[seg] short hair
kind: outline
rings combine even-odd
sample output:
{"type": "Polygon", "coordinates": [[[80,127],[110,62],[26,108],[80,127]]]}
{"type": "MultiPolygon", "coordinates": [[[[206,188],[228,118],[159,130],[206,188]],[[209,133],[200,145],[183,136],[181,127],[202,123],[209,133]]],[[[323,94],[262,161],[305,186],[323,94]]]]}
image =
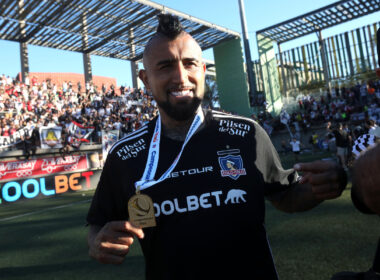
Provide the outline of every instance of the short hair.
{"type": "Polygon", "coordinates": [[[372,119],[368,119],[370,120],[367,120],[366,124],[367,122],[367,125],[372,126],[376,124],[374,120],[372,119]]]}
{"type": "Polygon", "coordinates": [[[158,15],[159,22],[156,33],[164,35],[170,39],[174,39],[180,34],[184,31],[183,27],[178,17],[170,14],[162,14],[158,15]]]}

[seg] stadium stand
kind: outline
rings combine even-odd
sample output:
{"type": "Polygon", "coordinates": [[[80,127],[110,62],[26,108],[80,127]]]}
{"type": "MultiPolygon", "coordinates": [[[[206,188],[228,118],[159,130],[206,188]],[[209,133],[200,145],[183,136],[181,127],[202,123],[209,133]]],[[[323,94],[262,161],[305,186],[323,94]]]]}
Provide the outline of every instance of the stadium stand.
{"type": "MultiPolygon", "coordinates": [[[[92,127],[93,129],[89,139],[91,144],[101,144],[101,131],[119,130],[119,138],[137,129],[157,114],[155,102],[150,94],[143,89],[136,89],[129,87],[120,87],[88,84],[80,85],[65,80],[62,84],[55,84],[50,79],[44,80],[34,75],[23,84],[18,79],[3,75],[0,78],[0,137],[11,136],[18,130],[25,127],[33,127],[35,133],[17,145],[5,148],[10,149],[22,149],[27,152],[39,147],[39,141],[38,128],[42,126],[63,126],[62,141],[67,146],[67,130],[70,123],[74,121],[85,127],[92,127]]],[[[338,87],[317,96],[307,95],[297,98],[298,108],[289,114],[286,124],[293,137],[301,134],[305,135],[318,127],[324,127],[327,122],[346,124],[345,128],[350,135],[353,143],[360,133],[367,132],[380,124],[380,80],[371,80],[348,87],[338,87]]],[[[262,112],[251,117],[260,123],[269,134],[285,130],[285,122],[281,121],[281,117],[274,118],[263,108],[262,112]]],[[[327,130],[318,140],[317,147],[321,149],[329,149],[329,143],[335,138],[327,130]]]]}
{"type": "MultiPolygon", "coordinates": [[[[94,127],[90,137],[91,143],[101,143],[101,130],[119,130],[121,136],[138,128],[145,122],[155,116],[157,112],[153,98],[142,89],[136,89],[122,86],[118,88],[112,85],[107,87],[103,84],[100,88],[91,84],[79,88],[68,81],[58,85],[54,84],[49,80],[39,81],[34,75],[28,83],[24,84],[13,78],[2,75],[0,79],[0,136],[11,136],[18,130],[25,127],[33,127],[37,131],[39,127],[48,125],[62,126],[64,131],[73,120],[85,127],[94,127]]],[[[30,146],[38,145],[37,141],[33,142],[30,146]]],[[[10,148],[20,148],[20,145],[16,146],[10,148]]]]}

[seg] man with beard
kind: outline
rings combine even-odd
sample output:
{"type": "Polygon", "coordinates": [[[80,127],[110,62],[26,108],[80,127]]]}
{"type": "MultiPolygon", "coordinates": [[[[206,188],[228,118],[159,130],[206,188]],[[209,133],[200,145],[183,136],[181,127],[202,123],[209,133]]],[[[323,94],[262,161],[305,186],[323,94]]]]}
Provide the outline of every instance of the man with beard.
{"type": "Polygon", "coordinates": [[[88,237],[89,255],[102,263],[122,263],[135,237],[139,239],[145,258],[147,279],[278,279],[264,225],[265,207],[265,198],[269,199],[277,209],[287,212],[307,211],[325,200],[339,197],[346,184],[346,174],[337,164],[325,161],[298,164],[294,167],[305,174],[301,179],[294,169],[283,170],[278,155],[265,131],[253,120],[209,110],[203,110],[200,105],[204,95],[205,65],[202,60],[202,50],[195,40],[183,30],[178,18],[168,15],[161,15],[157,33],[149,40],[143,55],[144,70],[140,71],[139,76],[158,104],[159,115],[146,125],[115,143],[109,153],[86,220],[90,226],[88,237]]]}

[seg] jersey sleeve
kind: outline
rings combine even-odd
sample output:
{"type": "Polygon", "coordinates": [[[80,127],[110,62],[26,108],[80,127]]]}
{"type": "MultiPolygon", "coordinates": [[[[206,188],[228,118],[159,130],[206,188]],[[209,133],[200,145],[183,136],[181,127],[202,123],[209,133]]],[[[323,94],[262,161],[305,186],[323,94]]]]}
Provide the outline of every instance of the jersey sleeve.
{"type": "Polygon", "coordinates": [[[268,135],[262,127],[255,123],[256,136],[255,134],[256,156],[255,164],[259,170],[262,174],[264,182],[264,195],[269,199],[276,199],[277,196],[280,195],[286,191],[297,181],[298,175],[294,169],[290,169],[284,170],[281,163],[279,156],[268,135]]]}
{"type": "Polygon", "coordinates": [[[121,204],[121,195],[120,190],[118,190],[120,183],[118,183],[113,179],[118,178],[117,171],[118,173],[117,163],[114,158],[109,154],[103,168],[101,176],[94,195],[92,201],[90,208],[87,215],[87,223],[102,226],[108,222],[122,219],[122,214],[123,212],[121,204]]]}

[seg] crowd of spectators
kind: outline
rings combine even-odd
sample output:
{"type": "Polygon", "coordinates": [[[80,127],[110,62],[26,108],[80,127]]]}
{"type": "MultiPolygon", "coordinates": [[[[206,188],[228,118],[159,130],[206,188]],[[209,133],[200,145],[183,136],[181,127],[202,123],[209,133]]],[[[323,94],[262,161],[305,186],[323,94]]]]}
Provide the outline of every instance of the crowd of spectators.
{"type": "MultiPolygon", "coordinates": [[[[79,83],[74,86],[69,80],[61,85],[56,85],[49,80],[39,81],[37,77],[33,77],[24,84],[3,74],[0,78],[0,136],[9,136],[13,134],[19,129],[25,127],[34,127],[36,132],[40,126],[63,126],[62,135],[67,135],[67,129],[73,120],[85,127],[93,127],[94,131],[91,134],[90,139],[91,143],[101,143],[101,130],[120,130],[120,137],[137,129],[157,114],[157,110],[153,98],[143,90],[122,86],[116,89],[114,85],[102,85],[99,89],[91,84],[87,84],[83,88],[79,83]]],[[[38,142],[39,136],[37,135],[30,142],[38,142]]],[[[37,147],[38,143],[30,144],[37,147]]]]}
{"type": "MultiPolygon", "coordinates": [[[[288,128],[291,135],[289,141],[282,141],[282,152],[287,152],[292,151],[292,141],[296,140],[307,149],[311,149],[312,153],[318,150],[329,150],[337,153],[337,157],[343,166],[346,167],[352,159],[350,153],[356,139],[362,135],[375,130],[380,124],[380,80],[370,81],[364,81],[349,88],[341,87],[332,88],[331,93],[328,89],[325,93],[318,96],[307,95],[298,99],[297,109],[288,115],[288,128]],[[301,135],[310,135],[305,140],[301,135]]],[[[267,114],[263,114],[259,121],[264,125],[268,122],[277,129],[286,129],[284,124],[280,119],[266,118],[267,114]]]]}
{"type": "Polygon", "coordinates": [[[328,89],[325,95],[321,95],[319,99],[314,98],[311,96],[306,96],[298,101],[300,112],[294,113],[293,116],[293,120],[301,120],[306,119],[307,122],[313,125],[330,121],[337,122],[359,122],[363,120],[363,116],[369,118],[374,118],[379,122],[378,109],[380,106],[380,81],[363,81],[362,83],[358,83],[354,86],[349,88],[341,87],[332,88],[331,93],[328,89]]]}
{"type": "MultiPolygon", "coordinates": [[[[318,96],[310,95],[304,95],[297,98],[298,108],[290,114],[289,125],[298,130],[306,132],[310,127],[324,124],[328,122],[339,123],[347,123],[351,125],[359,125],[364,124],[367,120],[372,119],[378,124],[380,124],[380,80],[359,82],[354,86],[348,88],[344,87],[333,87],[331,91],[327,89],[324,93],[318,96]]],[[[273,118],[269,113],[262,111],[257,115],[252,117],[262,124],[267,123],[273,127],[274,131],[284,129],[284,127],[279,118],[273,118]]]]}
{"type": "MultiPolygon", "coordinates": [[[[126,134],[139,128],[157,114],[156,104],[151,95],[143,90],[126,87],[117,88],[113,85],[103,85],[99,88],[91,84],[87,84],[83,87],[80,83],[73,85],[70,81],[66,81],[61,85],[57,85],[48,80],[39,81],[35,76],[23,83],[3,74],[0,78],[0,136],[10,136],[22,127],[34,127],[36,132],[28,139],[24,139],[23,144],[34,147],[39,147],[38,127],[51,125],[62,126],[62,142],[67,145],[67,129],[73,120],[85,127],[94,127],[90,139],[91,143],[101,143],[101,130],[118,130],[120,139],[126,134]]],[[[353,135],[359,128],[368,129],[369,123],[380,124],[380,80],[363,82],[349,88],[341,87],[332,88],[319,96],[306,95],[298,99],[298,109],[289,114],[288,127],[294,137],[300,140],[300,133],[306,132],[316,126],[325,124],[329,122],[335,124],[343,123],[347,131],[353,135]]],[[[265,110],[251,117],[257,120],[268,132],[285,128],[279,117],[275,118],[265,110]]],[[[310,143],[314,146],[318,145],[317,139],[312,139],[310,143]]]]}

